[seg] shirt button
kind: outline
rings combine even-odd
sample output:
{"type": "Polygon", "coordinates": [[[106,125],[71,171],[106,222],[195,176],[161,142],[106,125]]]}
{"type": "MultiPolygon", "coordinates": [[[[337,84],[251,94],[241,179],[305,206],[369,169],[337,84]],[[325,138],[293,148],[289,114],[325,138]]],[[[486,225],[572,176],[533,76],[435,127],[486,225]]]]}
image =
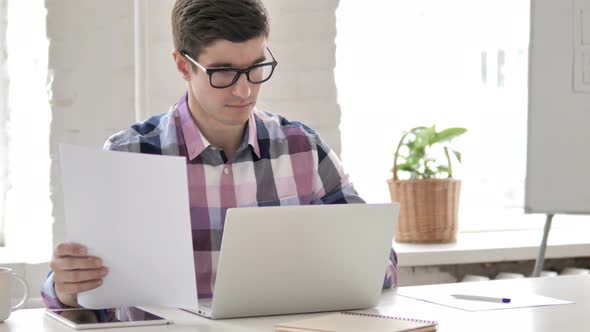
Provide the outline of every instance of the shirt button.
{"type": "Polygon", "coordinates": [[[223,172],[225,173],[223,174],[227,174],[225,175],[229,174],[229,169],[228,168],[224,168],[223,172]]]}

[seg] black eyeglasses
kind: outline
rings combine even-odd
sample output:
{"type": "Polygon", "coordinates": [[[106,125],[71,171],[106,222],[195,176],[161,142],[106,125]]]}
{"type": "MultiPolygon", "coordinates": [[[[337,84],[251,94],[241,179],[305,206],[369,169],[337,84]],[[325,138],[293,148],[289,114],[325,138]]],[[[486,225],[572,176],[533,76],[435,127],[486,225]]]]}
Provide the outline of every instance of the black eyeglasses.
{"type": "Polygon", "coordinates": [[[241,75],[245,74],[249,82],[255,84],[260,84],[265,82],[270,79],[278,63],[269,48],[267,46],[267,49],[272,58],[272,61],[263,63],[256,64],[246,69],[226,68],[218,68],[210,69],[206,68],[190,57],[186,51],[182,50],[181,53],[192,63],[206,73],[209,77],[210,85],[214,88],[220,89],[229,87],[236,83],[241,75]]]}

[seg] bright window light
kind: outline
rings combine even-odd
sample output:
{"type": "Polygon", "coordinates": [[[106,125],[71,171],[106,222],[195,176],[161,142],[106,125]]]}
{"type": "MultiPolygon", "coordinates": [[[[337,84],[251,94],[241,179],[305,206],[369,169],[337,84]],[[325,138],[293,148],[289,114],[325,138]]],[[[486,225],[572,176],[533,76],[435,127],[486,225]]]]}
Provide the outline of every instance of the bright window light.
{"type": "Polygon", "coordinates": [[[46,34],[46,12],[44,0],[15,1],[8,1],[7,43],[9,86],[9,97],[8,152],[9,188],[6,201],[5,244],[2,254],[10,259],[32,263],[46,261],[50,258],[52,245],[52,206],[50,198],[50,170],[49,135],[51,112],[48,101],[48,73],[47,69],[48,57],[48,42],[46,34]]]}
{"type": "Polygon", "coordinates": [[[390,202],[386,179],[391,177],[394,150],[403,132],[414,127],[436,125],[438,129],[454,126],[466,127],[469,131],[453,143],[463,156],[463,165],[456,167],[455,177],[462,180],[462,193],[460,205],[460,228],[464,231],[490,228],[523,227],[526,220],[543,222],[544,217],[523,215],[527,122],[527,84],[530,2],[526,0],[450,0],[446,1],[430,0],[403,1],[399,0],[341,0],[337,11],[336,66],[335,72],[338,91],[338,99],[342,112],[342,160],[361,196],[371,203],[390,202]]]}

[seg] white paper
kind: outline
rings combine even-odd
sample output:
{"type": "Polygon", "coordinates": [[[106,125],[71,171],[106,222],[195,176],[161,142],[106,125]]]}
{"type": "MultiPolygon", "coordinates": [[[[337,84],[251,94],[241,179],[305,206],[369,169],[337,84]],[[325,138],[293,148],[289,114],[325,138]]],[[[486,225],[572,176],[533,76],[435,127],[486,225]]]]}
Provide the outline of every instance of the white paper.
{"type": "Polygon", "coordinates": [[[399,289],[397,295],[408,297],[424,301],[451,307],[468,311],[477,311],[492,310],[516,308],[542,306],[566,304],[570,304],[574,302],[561,300],[530,293],[522,293],[500,294],[481,291],[474,292],[472,291],[463,293],[458,291],[450,292],[437,292],[431,288],[419,290],[421,289],[409,288],[411,289],[399,289]],[[510,303],[504,303],[457,299],[450,294],[463,294],[481,296],[510,298],[510,303]]]}
{"type": "Polygon", "coordinates": [[[100,288],[78,294],[78,303],[88,308],[103,308],[145,305],[188,308],[198,308],[187,185],[186,162],[183,157],[161,156],[99,150],[61,144],[60,150],[65,209],[66,240],[86,245],[89,249],[89,254],[101,257],[109,272],[100,288]]]}

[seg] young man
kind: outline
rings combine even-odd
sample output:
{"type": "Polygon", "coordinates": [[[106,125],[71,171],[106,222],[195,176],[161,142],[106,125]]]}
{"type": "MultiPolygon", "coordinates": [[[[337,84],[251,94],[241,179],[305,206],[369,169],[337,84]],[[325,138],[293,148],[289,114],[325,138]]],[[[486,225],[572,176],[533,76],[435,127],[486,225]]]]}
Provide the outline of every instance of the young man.
{"type": "MultiPolygon", "coordinates": [[[[315,131],[297,122],[292,122],[278,115],[257,110],[255,106],[262,83],[270,79],[277,62],[268,45],[269,28],[266,10],[260,0],[176,0],[172,14],[172,26],[175,50],[172,55],[179,74],[187,83],[187,92],[168,112],[153,117],[111,137],[105,144],[105,149],[132,152],[184,156],[187,161],[191,221],[198,293],[198,297],[211,297],[214,288],[215,274],[227,208],[242,206],[264,206],[322,204],[363,203],[345,174],[338,158],[315,131]]],[[[100,286],[108,271],[98,257],[88,257],[86,247],[72,243],[61,243],[55,249],[51,264],[52,272],[48,277],[41,293],[48,307],[77,306],[77,294],[100,286]]],[[[389,287],[396,276],[396,258],[392,249],[390,265],[385,278],[385,287],[389,287]]]]}

